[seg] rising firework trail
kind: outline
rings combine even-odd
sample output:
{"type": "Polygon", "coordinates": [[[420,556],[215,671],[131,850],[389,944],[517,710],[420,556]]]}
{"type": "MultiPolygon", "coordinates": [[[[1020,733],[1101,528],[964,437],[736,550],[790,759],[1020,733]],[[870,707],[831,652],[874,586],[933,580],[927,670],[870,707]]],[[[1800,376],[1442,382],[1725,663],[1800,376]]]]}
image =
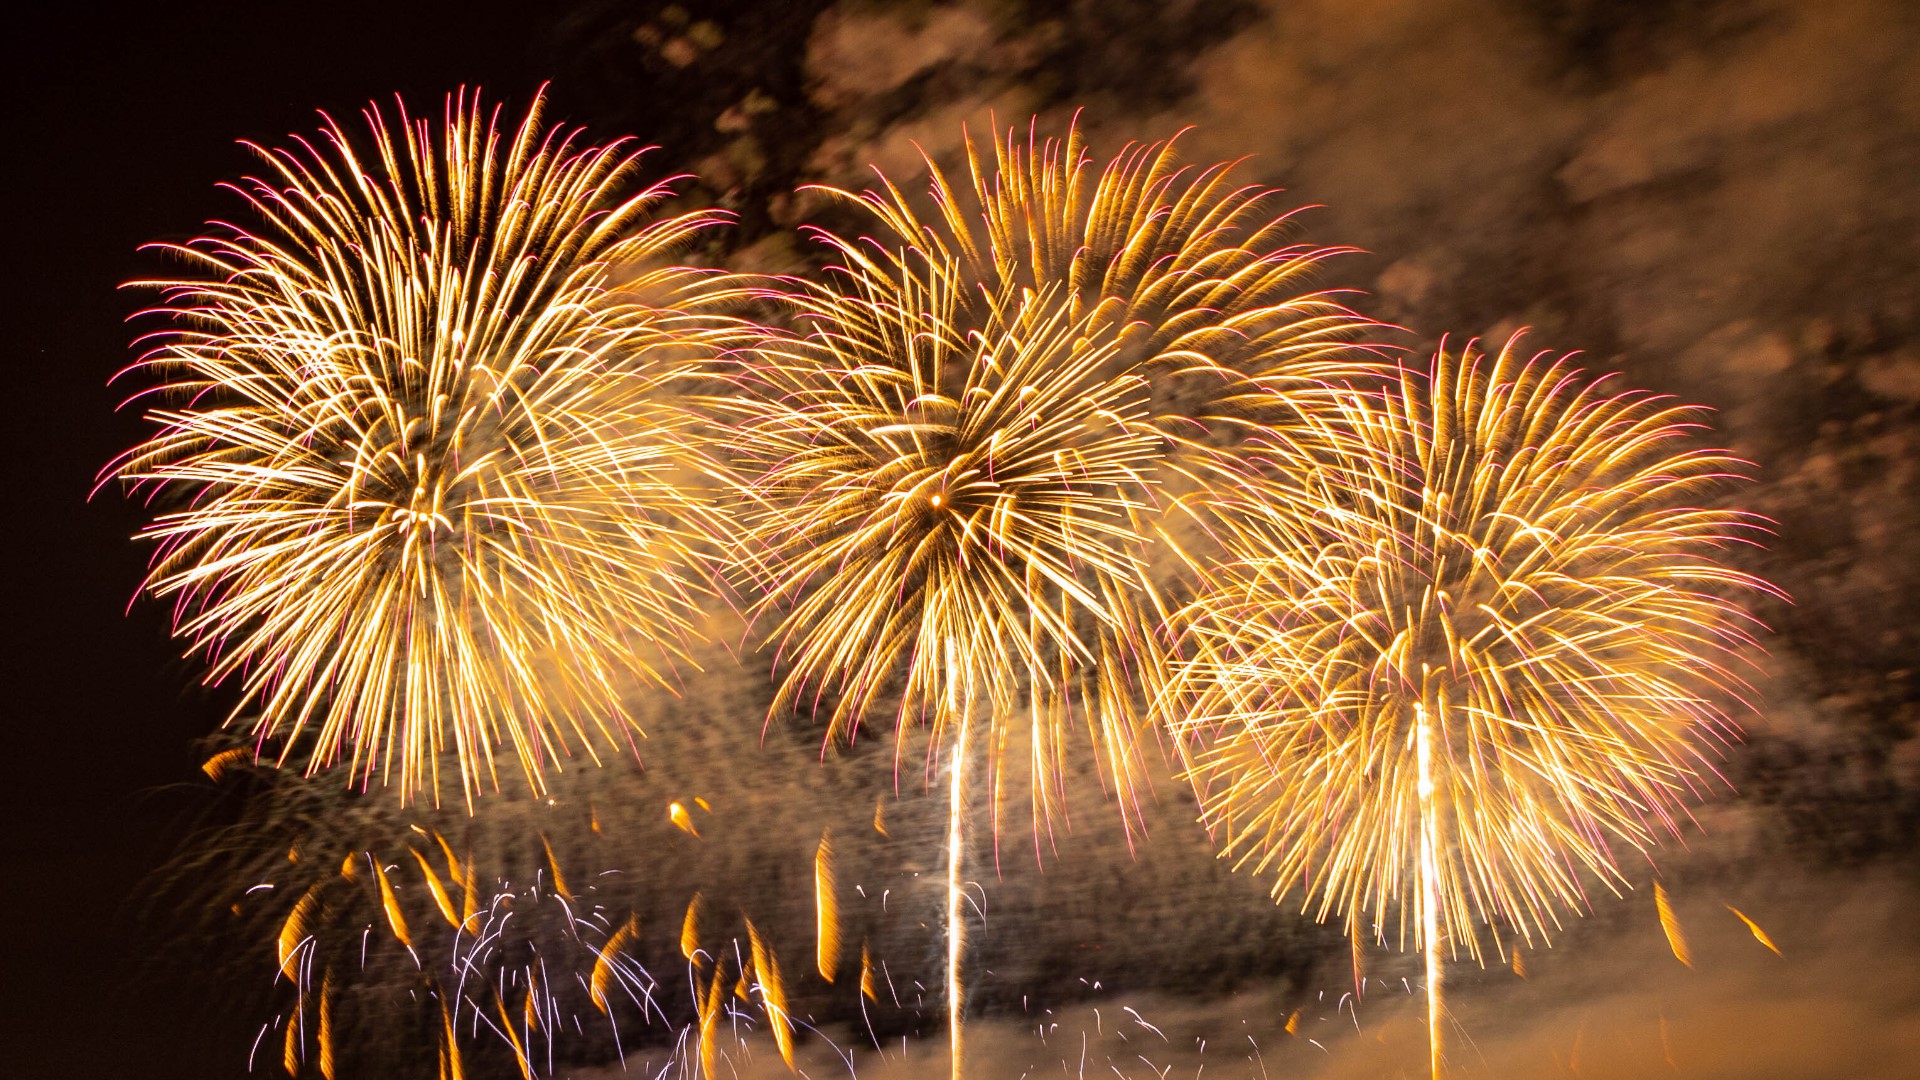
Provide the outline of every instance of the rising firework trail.
{"type": "Polygon", "coordinates": [[[697,562],[714,514],[686,485],[706,470],[672,394],[677,372],[725,333],[707,312],[721,291],[713,278],[668,264],[669,252],[718,220],[708,212],[649,221],[668,188],[632,185],[638,153],[629,143],[583,148],[576,135],[542,124],[538,101],[515,129],[465,91],[448,99],[441,124],[369,106],[364,139],[329,120],[317,139],[255,150],[268,171],[237,186],[255,218],[164,249],[188,267],[180,278],[140,283],[164,293],[137,369],[157,384],[142,396],[157,432],[111,467],[161,509],[142,537],[157,546],[146,590],[173,603],[176,633],[210,661],[209,682],[233,680],[259,741],[309,749],[313,769],[347,758],[352,774],[438,797],[440,751],[454,750],[465,796],[498,784],[496,754],[509,746],[536,791],[541,767],[575,751],[630,744],[621,696],[635,681],[664,684],[696,616],[697,562]]]}
{"type": "Polygon", "coordinates": [[[956,185],[930,163],[934,214],[926,218],[882,175],[880,191],[835,194],[879,223],[876,239],[822,235],[842,262],[833,281],[787,294],[804,334],[765,342],[743,376],[740,443],[756,478],[742,563],[760,584],[786,672],[776,709],[827,706],[833,733],[851,735],[882,694],[897,695],[898,723],[928,723],[949,785],[947,998],[953,1076],[963,1075],[965,865],[970,759],[984,745],[996,829],[1012,728],[1023,725],[1037,847],[1061,793],[1068,732],[1084,722],[1124,808],[1142,771],[1142,734],[1167,661],[1155,631],[1166,615],[1151,565],[1173,507],[1196,489],[1239,482],[1238,448],[1278,440],[1294,416],[1329,399],[1328,385],[1369,373],[1363,355],[1345,343],[1363,321],[1304,282],[1329,250],[1285,247],[1269,190],[1229,187],[1227,168],[1179,169],[1169,143],[1128,149],[1095,177],[1076,131],[1062,142],[1009,138],[986,159],[968,140],[969,183],[956,185]]]}
{"type": "Polygon", "coordinates": [[[1764,532],[1763,520],[1712,503],[1744,463],[1692,443],[1700,413],[1640,392],[1612,393],[1564,363],[1520,356],[1512,341],[1496,357],[1439,351],[1425,377],[1409,372],[1389,391],[1347,397],[1317,461],[1290,463],[1264,495],[1272,526],[1216,572],[1182,619],[1194,652],[1174,681],[1188,731],[1201,745],[1190,767],[1207,823],[1237,864],[1273,875],[1276,900],[1298,887],[1305,909],[1384,933],[1395,912],[1403,948],[1410,922],[1426,956],[1432,1072],[1442,1072],[1442,960],[1462,950],[1480,960],[1484,934],[1503,957],[1503,931],[1532,944],[1586,906],[1585,880],[1617,892],[1630,884],[1620,859],[1678,835],[1686,805],[1719,783],[1713,762],[1739,734],[1729,711],[1747,691],[1737,669],[1754,643],[1745,601],[1773,589],[1723,561],[1764,532]]]}

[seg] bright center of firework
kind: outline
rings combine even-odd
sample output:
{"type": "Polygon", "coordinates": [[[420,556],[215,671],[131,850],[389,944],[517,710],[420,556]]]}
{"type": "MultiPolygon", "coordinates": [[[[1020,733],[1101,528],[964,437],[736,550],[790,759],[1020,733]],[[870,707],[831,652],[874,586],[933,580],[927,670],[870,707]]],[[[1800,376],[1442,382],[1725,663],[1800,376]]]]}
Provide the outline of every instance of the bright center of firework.
{"type": "Polygon", "coordinates": [[[943,496],[936,492],[931,498],[931,503],[933,507],[938,508],[943,504],[943,496]]]}

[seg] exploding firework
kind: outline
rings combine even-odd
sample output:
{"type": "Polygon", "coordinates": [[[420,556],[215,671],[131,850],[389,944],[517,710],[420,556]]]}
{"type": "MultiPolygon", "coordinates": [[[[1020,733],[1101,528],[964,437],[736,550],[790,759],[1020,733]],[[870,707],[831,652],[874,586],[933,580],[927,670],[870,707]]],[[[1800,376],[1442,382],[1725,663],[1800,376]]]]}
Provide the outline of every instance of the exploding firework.
{"type": "Polygon", "coordinates": [[[1094,180],[1077,132],[1063,142],[1007,139],[988,169],[969,140],[970,201],[931,163],[935,215],[926,221],[884,176],[884,191],[838,195],[869,212],[888,236],[860,243],[823,234],[843,263],[834,283],[788,296],[808,336],[764,343],[742,411],[740,439],[756,476],[745,560],[760,578],[786,670],[777,709],[831,702],[831,732],[851,734],[883,693],[895,697],[900,725],[925,720],[948,768],[948,1001],[953,1075],[961,1075],[963,892],[968,773],[974,748],[985,745],[996,825],[1010,756],[1030,785],[1037,845],[1058,798],[1069,731],[1083,722],[1124,808],[1143,769],[1142,733],[1166,664],[1153,545],[1170,539],[1166,509],[1196,489],[1238,482],[1243,465],[1233,451],[1255,439],[1284,442],[1294,416],[1329,399],[1330,385],[1371,371],[1347,341],[1362,320],[1303,282],[1327,250],[1284,247],[1268,190],[1228,187],[1228,168],[1177,169],[1169,143],[1127,150],[1094,180]],[[1024,728],[1022,751],[1006,753],[1014,727],[1024,728]]]}
{"type": "MultiPolygon", "coordinates": [[[[786,671],[776,710],[832,696],[831,730],[852,733],[883,692],[897,696],[900,725],[924,720],[948,748],[951,822],[963,821],[969,748],[983,729],[996,750],[1019,707],[1031,710],[1029,757],[1037,777],[1056,772],[1070,708],[1089,716],[1097,738],[1124,770],[1135,741],[1131,670],[1141,649],[1143,550],[1131,523],[1159,445],[1139,423],[1144,389],[1100,372],[1106,349],[1074,349],[1083,325],[1058,315],[1026,335],[961,336],[943,314],[955,300],[951,285],[901,278],[894,290],[817,295],[804,302],[822,330],[805,341],[768,348],[756,377],[771,385],[754,398],[766,411],[743,422],[743,444],[765,457],[757,487],[763,509],[749,517],[753,542],[776,554],[764,604],[784,611],[777,637],[786,671]]],[[[949,864],[958,865],[959,831],[949,835],[949,864]]]]}
{"type": "Polygon", "coordinates": [[[721,1076],[739,1038],[766,1031],[790,1060],[797,1026],[775,938],[786,940],[791,918],[745,918],[749,905],[786,907],[778,873],[732,891],[729,904],[707,904],[691,887],[738,857],[656,821],[649,830],[635,808],[610,809],[607,830],[589,791],[631,803],[647,789],[595,769],[591,783],[555,782],[560,798],[488,799],[481,813],[414,811],[324,781],[253,764],[248,747],[212,757],[208,771],[242,799],[237,823],[200,834],[175,865],[157,899],[203,912],[209,921],[195,948],[233,940],[241,947],[232,966],[267,974],[274,1015],[255,1042],[254,1061],[276,1061],[291,1075],[334,1077],[417,1074],[551,1076],[584,1064],[622,1062],[653,1076],[721,1076]]]}
{"type": "Polygon", "coordinates": [[[1239,864],[1273,875],[1276,900],[1297,887],[1318,919],[1339,913],[1351,931],[1385,934],[1396,909],[1403,946],[1410,926],[1426,953],[1434,1073],[1441,1069],[1441,963],[1444,954],[1482,955],[1484,929],[1498,948],[1504,927],[1530,943],[1586,904],[1583,879],[1617,891],[1629,883],[1619,856],[1677,835],[1685,805],[1718,782],[1712,761],[1738,734],[1727,708],[1746,691],[1737,670],[1756,626],[1740,602],[1771,587],[1721,562],[1729,548],[1757,539],[1764,522],[1702,501],[1743,470],[1727,453],[1690,446],[1698,412],[1637,392],[1611,394],[1564,363],[1522,358],[1511,341],[1495,358],[1440,350],[1425,381],[1409,373],[1384,394],[1348,396],[1324,459],[1280,469],[1266,541],[1219,569],[1183,617],[1194,653],[1175,678],[1188,730],[1202,745],[1190,767],[1208,825],[1239,864]]]}
{"type": "Polygon", "coordinates": [[[138,368],[156,379],[147,416],[159,431],[111,467],[164,509],[140,536],[158,546],[145,589],[174,603],[175,633],[210,658],[209,682],[235,678],[259,739],[309,747],[314,769],[347,757],[354,773],[439,797],[441,749],[453,749],[466,797],[498,781],[496,754],[509,745],[536,790],[541,766],[581,748],[630,743],[621,694],[633,681],[663,683],[692,624],[712,509],[687,486],[705,471],[686,413],[674,405],[675,376],[725,334],[710,307],[725,289],[698,272],[664,265],[667,252],[718,220],[706,212],[647,222],[668,188],[657,184],[629,193],[638,153],[622,142],[590,149],[541,122],[538,102],[513,131],[467,93],[449,98],[442,127],[368,107],[366,143],[333,122],[294,149],[253,148],[271,172],[238,188],[258,219],[252,230],[230,225],[168,250],[196,273],[147,284],[165,292],[138,368]]]}
{"type": "Polygon", "coordinates": [[[1040,139],[1036,120],[1023,142],[1015,129],[989,148],[964,138],[967,177],[958,183],[930,160],[931,214],[881,175],[881,187],[856,194],[828,188],[839,199],[862,209],[882,227],[876,237],[855,242],[822,233],[850,269],[881,280],[905,273],[955,280],[955,308],[942,314],[961,330],[986,333],[1052,314],[1052,307],[1024,301],[1035,294],[1052,295],[1089,339],[1112,343],[1106,370],[1143,379],[1149,388],[1143,421],[1163,439],[1162,486],[1175,492],[1177,474],[1203,486],[1239,483],[1243,463],[1220,450],[1254,436],[1269,439],[1326,400],[1329,386],[1380,378],[1371,354],[1351,342],[1373,325],[1311,282],[1323,262],[1353,249],[1290,244],[1293,214],[1276,211],[1280,190],[1236,183],[1231,162],[1196,168],[1178,164],[1177,140],[1126,147],[1096,173],[1077,126],[1063,139],[1040,139]]]}

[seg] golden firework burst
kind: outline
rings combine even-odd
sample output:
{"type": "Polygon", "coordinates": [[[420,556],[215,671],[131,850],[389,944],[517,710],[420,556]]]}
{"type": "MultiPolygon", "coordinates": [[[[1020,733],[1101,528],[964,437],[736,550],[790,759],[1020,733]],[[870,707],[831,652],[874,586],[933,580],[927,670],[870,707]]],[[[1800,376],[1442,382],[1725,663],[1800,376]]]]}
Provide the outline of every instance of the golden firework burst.
{"type": "MultiPolygon", "coordinates": [[[[1024,703],[1049,716],[1075,702],[1094,716],[1129,714],[1121,641],[1145,618],[1121,619],[1138,604],[1142,551],[1132,523],[1159,447],[1140,424],[1146,393],[1140,383],[1109,379],[1101,368],[1112,346],[1085,348],[1083,325],[1060,314],[1029,320],[1030,334],[962,335],[949,315],[957,297],[951,281],[923,282],[904,274],[885,288],[855,278],[847,295],[821,290],[794,298],[813,336],[767,343],[750,377],[759,384],[742,410],[739,444],[755,461],[757,506],[747,513],[748,551],[764,574],[762,607],[782,613],[776,634],[784,670],[776,711],[818,704],[829,692],[832,735],[851,735],[883,694],[897,696],[900,723],[928,722],[938,735],[979,699],[997,716],[1012,716],[1024,703]]],[[[1042,775],[1058,775],[1060,725],[1039,723],[1032,752],[1042,775]]]]}
{"type": "Polygon", "coordinates": [[[140,536],[159,545],[145,589],[174,603],[176,633],[210,658],[209,682],[235,678],[260,740],[309,746],[314,769],[348,756],[355,774],[438,796],[440,751],[455,751],[466,797],[497,781],[496,751],[510,745],[536,790],[541,767],[575,750],[630,742],[621,702],[633,680],[661,682],[694,620],[698,554],[714,522],[712,507],[683,486],[705,466],[671,391],[677,370],[722,335],[710,305],[725,290],[705,275],[666,263],[671,249],[718,220],[709,212],[648,221],[666,186],[631,187],[638,153],[625,143],[590,148],[541,121],[538,101],[514,130],[467,92],[449,98],[442,125],[368,107],[365,142],[335,122],[291,149],[253,148],[271,172],[238,186],[258,221],[166,246],[193,274],[144,284],[165,292],[138,368],[159,384],[143,395],[157,432],[110,469],[157,499],[163,510],[140,536]]]}
{"type": "Polygon", "coordinates": [[[1249,510],[1271,523],[1237,537],[1240,558],[1219,567],[1182,619],[1194,652],[1175,677],[1183,728],[1202,745],[1190,765],[1207,823],[1236,863],[1273,876],[1276,900],[1297,888],[1317,919],[1338,913],[1353,931],[1384,933],[1397,913],[1403,945],[1410,915],[1427,953],[1436,1070],[1441,948],[1481,956],[1483,931],[1497,944],[1505,927],[1532,943],[1585,905],[1585,879],[1618,891],[1629,882],[1621,857],[1677,835],[1684,807],[1717,781],[1712,760],[1738,733],[1728,710],[1747,690],[1738,672],[1756,627],[1743,602],[1771,586],[1722,562],[1729,548],[1757,540],[1764,521],[1708,502],[1744,465],[1725,452],[1693,446],[1699,412],[1638,392],[1611,393],[1564,362],[1523,357],[1512,340],[1494,357],[1440,350],[1425,376],[1407,373],[1385,393],[1347,395],[1316,461],[1290,463],[1249,510]]]}
{"type": "Polygon", "coordinates": [[[1006,777],[1029,779],[1037,845],[1063,788],[1069,731],[1084,722],[1104,774],[1128,805],[1144,771],[1143,734],[1166,667],[1157,546],[1177,544],[1168,508],[1209,505],[1191,493],[1240,482],[1244,447],[1287,440],[1295,416],[1331,399],[1331,386],[1372,372],[1367,355],[1347,343],[1364,321],[1304,282],[1330,250],[1285,246],[1269,190],[1229,186],[1229,167],[1181,170],[1168,143],[1126,149],[1095,180],[1077,131],[1056,142],[1030,133],[1024,146],[1011,134],[988,163],[968,138],[969,185],[956,186],[930,161],[933,213],[925,217],[883,174],[879,191],[835,193],[880,225],[869,241],[821,234],[842,261],[833,282],[789,293],[805,336],[769,340],[746,375],[740,438],[755,480],[743,561],[759,579],[786,669],[775,711],[832,698],[831,730],[851,734],[883,693],[897,696],[901,724],[926,719],[948,767],[948,1001],[953,1076],[964,1073],[961,1037],[966,779],[974,738],[986,747],[995,823],[1006,777]],[[1006,753],[1013,728],[1025,728],[1025,750],[1006,753]]]}
{"type": "Polygon", "coordinates": [[[822,233],[851,269],[882,280],[907,270],[917,276],[950,277],[958,284],[951,318],[961,330],[987,333],[1051,309],[1028,302],[1036,294],[1054,295],[1088,338],[1112,343],[1106,370],[1145,379],[1150,389],[1144,420],[1167,442],[1162,479],[1199,469],[1198,484],[1238,484],[1239,462],[1217,451],[1254,435],[1270,439],[1299,413],[1325,400],[1329,386],[1380,378],[1376,357],[1352,341],[1375,325],[1341,304],[1338,292],[1312,285],[1321,263],[1354,249],[1292,243],[1293,214],[1278,211],[1282,191],[1236,180],[1236,162],[1184,167],[1178,159],[1178,139],[1126,146],[1097,170],[1076,124],[1060,139],[1040,137],[1037,121],[986,146],[964,137],[965,176],[953,178],[929,158],[930,207],[905,194],[883,174],[878,188],[856,193],[826,188],[840,200],[865,210],[881,229],[857,242],[822,233]]]}

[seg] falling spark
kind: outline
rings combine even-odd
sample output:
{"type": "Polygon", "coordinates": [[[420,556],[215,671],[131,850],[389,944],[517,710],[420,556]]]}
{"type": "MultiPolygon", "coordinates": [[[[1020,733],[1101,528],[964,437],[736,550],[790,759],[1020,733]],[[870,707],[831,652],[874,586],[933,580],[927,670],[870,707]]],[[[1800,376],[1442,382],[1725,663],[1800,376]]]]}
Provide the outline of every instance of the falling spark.
{"type": "Polygon", "coordinates": [[[412,943],[407,922],[390,880],[379,860],[373,860],[373,867],[378,883],[382,906],[389,924],[396,939],[404,946],[411,949],[412,943]]]}
{"type": "Polygon", "coordinates": [[[621,705],[633,680],[664,685],[694,626],[715,510],[689,486],[712,471],[690,435],[692,415],[671,400],[672,379],[726,331],[708,315],[720,278],[684,268],[643,269],[719,219],[710,212],[644,221],[670,191],[659,184],[625,195],[638,155],[625,143],[590,149],[540,121],[540,101],[508,132],[475,93],[449,97],[441,132],[400,110],[392,125],[377,105],[364,110],[368,141],[333,122],[292,149],[253,147],[268,172],[235,188],[255,212],[254,231],[230,225],[165,250],[194,269],[188,277],[141,283],[164,293],[136,368],[158,384],[141,394],[157,431],[108,470],[161,507],[140,537],[157,545],[145,590],[173,604],[174,632],[209,658],[208,682],[239,681],[234,720],[247,716],[259,741],[304,748],[310,770],[345,762],[357,779],[439,797],[441,751],[453,751],[466,799],[499,784],[495,758],[509,747],[533,789],[556,756],[629,747],[637,730],[621,705]]]}
{"type": "Polygon", "coordinates": [[[1350,963],[1354,984],[1354,993],[1356,998],[1365,996],[1366,958],[1365,948],[1359,921],[1352,921],[1348,928],[1348,934],[1350,945],[1350,963]]]}
{"type": "Polygon", "coordinates": [[[1654,885],[1654,898],[1659,921],[1675,958],[1684,965],[1691,967],[1691,955],[1683,929],[1673,911],[1667,894],[1662,885],[1656,881],[1654,885]]]}
{"type": "Polygon", "coordinates": [[[833,852],[829,832],[823,831],[815,856],[816,958],[817,970],[826,982],[833,983],[838,969],[841,943],[833,852]]]}
{"type": "Polygon", "coordinates": [[[281,975],[291,981],[298,981],[294,963],[301,945],[308,937],[308,922],[312,915],[317,899],[318,883],[307,889],[296,903],[283,924],[277,940],[278,965],[281,975]]]}
{"type": "MultiPolygon", "coordinates": [[[[1439,351],[1425,381],[1408,371],[1386,392],[1349,394],[1320,439],[1277,450],[1272,479],[1249,494],[1246,513],[1267,523],[1234,539],[1237,558],[1213,567],[1198,599],[1180,616],[1193,657],[1178,670],[1179,731],[1197,743],[1188,773],[1202,799],[1204,820],[1238,865],[1273,875],[1275,900],[1299,886],[1304,911],[1382,926],[1397,907],[1404,948],[1411,918],[1435,988],[1441,950],[1481,957],[1483,926],[1499,949],[1504,926],[1529,945],[1550,935],[1560,910],[1584,909],[1583,872],[1617,893],[1627,882],[1617,857],[1679,834],[1682,807],[1718,780],[1710,760],[1738,735],[1726,702],[1741,703],[1745,686],[1733,668],[1753,646],[1753,620],[1731,595],[1775,592],[1768,584],[1721,563],[1727,548],[1756,539],[1760,519],[1699,503],[1743,469],[1729,454],[1687,446],[1697,414],[1644,394],[1604,392],[1563,363],[1521,358],[1512,341],[1495,358],[1439,351]]],[[[1437,1035],[1443,997],[1429,993],[1430,1030],[1437,1035]]]]}
{"type": "Polygon", "coordinates": [[[233,747],[210,756],[201,766],[203,772],[214,781],[221,781],[234,766],[249,759],[251,755],[251,749],[243,747],[233,747]]]}
{"type": "Polygon", "coordinates": [[[441,1068],[443,1080],[464,1080],[465,1075],[461,1050],[453,1018],[443,998],[439,1004],[442,1022],[441,1055],[441,1068]]]}
{"type": "Polygon", "coordinates": [[[700,834],[684,805],[678,801],[672,801],[668,809],[669,820],[676,826],[695,838],[699,840],[700,834]]]}
{"type": "Polygon", "coordinates": [[[611,1008],[608,992],[612,985],[620,953],[636,941],[639,931],[638,916],[630,914],[625,923],[606,942],[595,959],[590,982],[590,996],[595,1005],[604,1013],[609,1013],[611,1008]]]}
{"type": "Polygon", "coordinates": [[[794,1070],[794,1047],[791,1016],[777,958],[750,918],[745,922],[749,933],[754,979],[759,986],[770,1029],[781,1057],[790,1070],[794,1070]]]}
{"type": "Polygon", "coordinates": [[[461,921],[443,884],[431,865],[426,854],[419,849],[408,848],[420,866],[425,882],[438,910],[449,925],[457,928],[461,925],[461,921]]]}
{"type": "Polygon", "coordinates": [[[863,941],[861,949],[861,961],[860,992],[867,1000],[878,1003],[877,990],[877,982],[875,976],[875,971],[868,943],[863,941]]]}
{"type": "MultiPolygon", "coordinates": [[[[507,1039],[515,1057],[515,1061],[523,1080],[532,1080],[533,1074],[532,1066],[524,1045],[517,1031],[517,1026],[508,1012],[504,999],[497,994],[494,999],[497,1012],[501,1021],[501,1030],[507,1039]]],[[[525,1017],[530,1027],[535,1026],[534,1021],[537,1015],[531,1007],[533,996],[529,994],[525,1017]]]]}
{"type": "Polygon", "coordinates": [[[698,1012],[698,1055],[702,1078],[709,1080],[718,1076],[716,1069],[718,1024],[723,1010],[724,977],[720,967],[717,963],[707,992],[700,1000],[698,1012]]]}
{"type": "Polygon", "coordinates": [[[317,1040],[319,1052],[319,1066],[324,1080],[335,1080],[335,1064],[333,1026],[333,1003],[334,995],[331,967],[324,973],[319,993],[317,1040]]]}
{"type": "Polygon", "coordinates": [[[680,942],[680,947],[683,957],[690,963],[697,967],[701,965],[700,954],[700,945],[701,913],[703,906],[702,893],[695,892],[688,904],[683,921],[680,942]]]}
{"type": "Polygon", "coordinates": [[[282,1065],[289,1076],[297,1076],[301,1060],[300,1025],[290,1021],[286,1027],[282,1065]]]}
{"type": "Polygon", "coordinates": [[[554,891],[562,898],[570,902],[573,897],[546,835],[543,831],[540,835],[542,846],[546,856],[548,867],[552,875],[554,891]]]}
{"type": "Polygon", "coordinates": [[[1780,950],[1765,931],[1753,920],[1738,909],[1729,904],[1724,906],[1741,921],[1752,934],[1758,942],[1771,951],[1777,956],[1782,955],[1780,950]]]}

